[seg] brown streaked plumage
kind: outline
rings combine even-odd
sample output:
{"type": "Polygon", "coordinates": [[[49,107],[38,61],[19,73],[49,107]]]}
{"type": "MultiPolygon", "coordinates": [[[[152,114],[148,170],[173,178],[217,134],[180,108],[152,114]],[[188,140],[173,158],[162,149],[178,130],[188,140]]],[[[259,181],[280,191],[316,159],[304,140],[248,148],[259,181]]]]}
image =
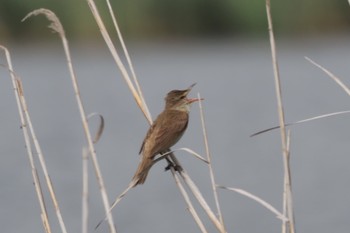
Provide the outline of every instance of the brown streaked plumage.
{"type": "Polygon", "coordinates": [[[187,95],[195,84],[193,84],[188,89],[182,90],[174,90],[169,92],[165,98],[165,108],[162,113],[160,113],[148,131],[140,149],[140,154],[142,153],[141,161],[133,178],[135,185],[142,184],[145,182],[148,173],[153,163],[154,157],[158,154],[167,152],[170,148],[172,146],[178,142],[187,128],[189,116],[190,104],[200,99],[195,98],[193,99],[188,99],[187,95]]]}

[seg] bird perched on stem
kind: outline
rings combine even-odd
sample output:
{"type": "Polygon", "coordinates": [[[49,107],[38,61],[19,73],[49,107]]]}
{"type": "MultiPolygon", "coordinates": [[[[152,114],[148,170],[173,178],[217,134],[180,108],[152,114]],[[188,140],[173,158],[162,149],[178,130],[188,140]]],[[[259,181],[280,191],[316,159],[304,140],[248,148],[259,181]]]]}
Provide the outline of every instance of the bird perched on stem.
{"type": "Polygon", "coordinates": [[[168,152],[171,147],[178,142],[184,133],[187,127],[189,118],[190,105],[200,99],[196,98],[189,99],[187,96],[195,84],[192,84],[190,87],[184,90],[173,90],[169,92],[165,98],[165,108],[162,113],[160,113],[149,129],[143,142],[139,153],[143,155],[133,179],[134,186],[145,183],[148,173],[154,162],[154,159],[157,154],[162,154],[168,152]]]}

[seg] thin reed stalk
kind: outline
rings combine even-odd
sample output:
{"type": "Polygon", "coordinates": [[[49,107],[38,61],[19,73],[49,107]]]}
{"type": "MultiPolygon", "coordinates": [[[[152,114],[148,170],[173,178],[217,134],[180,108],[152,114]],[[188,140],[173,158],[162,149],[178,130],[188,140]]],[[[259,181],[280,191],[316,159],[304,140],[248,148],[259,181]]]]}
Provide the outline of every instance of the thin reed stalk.
{"type": "Polygon", "coordinates": [[[203,196],[198,188],[192,180],[186,171],[183,169],[180,173],[180,174],[187,186],[188,186],[200,205],[201,205],[203,209],[219,232],[223,233],[227,232],[225,230],[225,228],[218,219],[207,203],[203,196]]]}
{"type": "Polygon", "coordinates": [[[88,224],[89,208],[88,201],[89,197],[88,192],[88,165],[89,151],[88,149],[84,147],[82,153],[82,200],[82,233],[88,233],[88,224]]]}
{"type": "Polygon", "coordinates": [[[97,8],[93,0],[87,0],[88,4],[97,24],[104,39],[106,44],[108,47],[117,65],[132,94],[137,104],[146,118],[150,125],[152,123],[152,119],[149,113],[149,111],[145,102],[141,95],[137,91],[132,82],[127,71],[127,70],[122,62],[114,45],[105,26],[97,8]]]}
{"type": "Polygon", "coordinates": [[[40,14],[44,14],[48,19],[51,23],[50,27],[56,32],[58,33],[61,39],[65,53],[70,74],[74,91],[80,114],[83,126],[89,149],[89,153],[92,159],[93,164],[97,180],[98,180],[104,207],[107,214],[108,224],[109,224],[110,232],[114,233],[116,232],[112,216],[110,212],[108,212],[109,206],[109,202],[102,175],[98,162],[91,133],[88,125],[88,121],[87,116],[85,112],[79,90],[76,76],[73,67],[70,54],[69,46],[65,34],[63,27],[56,15],[52,11],[45,9],[38,9],[29,13],[23,20],[25,20],[29,17],[40,14]]]}
{"type": "MultiPolygon", "coordinates": [[[[289,160],[289,153],[287,147],[287,138],[286,134],[284,112],[283,108],[282,95],[278,63],[276,50],[276,46],[274,37],[270,0],[266,0],[266,8],[268,23],[268,27],[270,42],[273,68],[275,84],[275,88],[277,100],[277,106],[280,126],[280,130],[282,146],[283,161],[284,167],[284,193],[288,193],[284,197],[283,203],[287,203],[287,210],[289,222],[289,233],[295,233],[295,227],[293,215],[293,207],[290,200],[287,199],[291,197],[291,180],[289,160]]],[[[285,224],[284,222],[282,225],[282,233],[286,233],[285,224]]]]}
{"type": "Polygon", "coordinates": [[[188,209],[192,216],[194,220],[200,229],[202,233],[207,233],[207,231],[197,212],[192,204],[191,200],[180,180],[174,168],[175,167],[171,167],[171,171],[175,179],[175,182],[179,189],[188,207],[188,209]]]}
{"type": "MultiPolygon", "coordinates": [[[[136,86],[137,91],[140,96],[141,101],[142,99],[143,105],[143,111],[145,111],[146,118],[148,119],[152,119],[151,114],[144,100],[144,98],[140,85],[136,76],[136,74],[133,65],[123,38],[121,33],[116,19],[115,14],[113,10],[109,0],[106,0],[107,5],[115,28],[120,42],[127,61],[129,69],[130,69],[131,75],[136,86]]],[[[149,123],[151,124],[150,120],[149,123]]]]}
{"type": "Polygon", "coordinates": [[[44,229],[46,233],[51,233],[51,229],[47,213],[45,201],[36,168],[34,161],[30,136],[26,121],[27,121],[26,117],[24,113],[24,107],[21,100],[24,96],[23,91],[20,84],[21,84],[20,80],[16,77],[13,68],[11,59],[10,54],[7,48],[1,45],[0,47],[5,53],[9,71],[13,87],[21,123],[21,127],[23,134],[25,142],[25,147],[27,151],[28,156],[31,168],[32,175],[34,183],[35,189],[39,203],[41,211],[41,217],[44,229]]]}
{"type": "Polygon", "coordinates": [[[207,131],[205,121],[203,110],[202,101],[200,96],[198,93],[199,105],[201,120],[202,128],[203,132],[203,136],[204,140],[205,148],[207,156],[208,164],[209,169],[212,188],[213,193],[217,211],[218,216],[221,223],[226,233],[226,231],[222,213],[221,210],[219,200],[217,191],[217,187],[213,170],[212,163],[211,154],[209,148],[209,144],[207,135],[207,131]]]}

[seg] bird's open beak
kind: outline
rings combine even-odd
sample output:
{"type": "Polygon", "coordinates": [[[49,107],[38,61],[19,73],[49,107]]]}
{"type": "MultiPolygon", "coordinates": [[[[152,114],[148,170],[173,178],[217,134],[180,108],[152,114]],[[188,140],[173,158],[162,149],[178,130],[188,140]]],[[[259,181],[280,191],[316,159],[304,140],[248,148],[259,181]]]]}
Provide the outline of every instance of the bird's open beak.
{"type": "Polygon", "coordinates": [[[198,99],[200,98],[188,98],[187,100],[189,104],[190,104],[197,101],[201,100],[205,100],[202,98],[198,99]]]}

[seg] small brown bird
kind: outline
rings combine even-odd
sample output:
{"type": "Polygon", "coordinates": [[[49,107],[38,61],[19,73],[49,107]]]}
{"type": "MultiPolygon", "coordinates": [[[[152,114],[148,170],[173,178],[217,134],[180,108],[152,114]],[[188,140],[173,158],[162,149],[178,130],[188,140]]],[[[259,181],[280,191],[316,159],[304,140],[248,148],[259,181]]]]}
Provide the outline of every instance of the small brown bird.
{"type": "Polygon", "coordinates": [[[135,185],[142,184],[145,182],[148,173],[153,163],[154,157],[158,154],[166,153],[172,146],[178,142],[184,133],[187,127],[189,118],[190,105],[200,99],[196,98],[188,99],[187,96],[195,84],[192,84],[190,87],[184,90],[173,90],[169,92],[165,98],[165,109],[159,115],[149,129],[143,142],[139,153],[142,154],[141,161],[133,178],[135,185]]]}

